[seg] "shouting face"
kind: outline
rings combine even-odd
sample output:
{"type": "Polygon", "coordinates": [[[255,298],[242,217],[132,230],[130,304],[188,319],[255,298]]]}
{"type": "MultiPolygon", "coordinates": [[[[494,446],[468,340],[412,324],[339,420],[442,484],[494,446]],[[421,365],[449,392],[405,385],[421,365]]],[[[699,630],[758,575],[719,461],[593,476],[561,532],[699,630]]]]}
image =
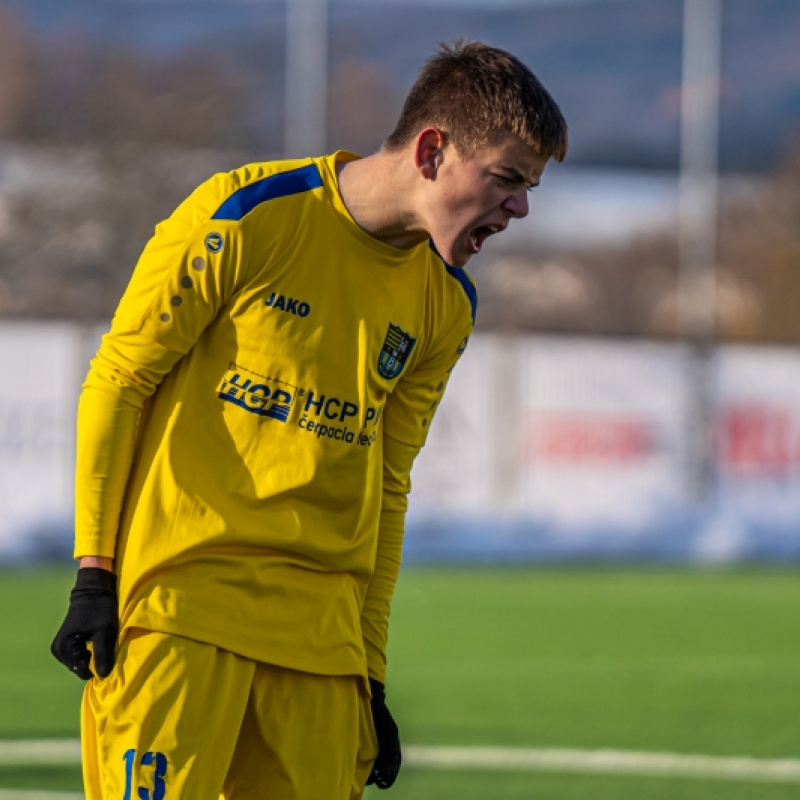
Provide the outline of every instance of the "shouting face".
{"type": "Polygon", "coordinates": [[[439,253],[451,266],[464,266],[472,256],[480,251],[485,241],[491,236],[504,230],[512,218],[523,218],[529,213],[527,191],[538,185],[548,159],[538,153],[513,134],[504,134],[492,144],[478,148],[468,155],[462,155],[451,144],[441,151],[442,157],[430,182],[426,205],[427,227],[439,253]]]}

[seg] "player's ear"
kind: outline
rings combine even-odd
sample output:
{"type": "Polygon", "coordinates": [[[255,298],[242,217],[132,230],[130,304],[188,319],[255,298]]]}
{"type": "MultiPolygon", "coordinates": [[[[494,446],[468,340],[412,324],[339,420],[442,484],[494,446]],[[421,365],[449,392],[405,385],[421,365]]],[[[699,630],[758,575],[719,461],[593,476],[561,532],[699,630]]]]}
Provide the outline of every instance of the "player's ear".
{"type": "Polygon", "coordinates": [[[445,133],[437,128],[429,127],[421,131],[416,138],[414,150],[415,164],[421,176],[427,180],[435,180],[444,155],[444,149],[447,143],[447,137],[445,133]]]}

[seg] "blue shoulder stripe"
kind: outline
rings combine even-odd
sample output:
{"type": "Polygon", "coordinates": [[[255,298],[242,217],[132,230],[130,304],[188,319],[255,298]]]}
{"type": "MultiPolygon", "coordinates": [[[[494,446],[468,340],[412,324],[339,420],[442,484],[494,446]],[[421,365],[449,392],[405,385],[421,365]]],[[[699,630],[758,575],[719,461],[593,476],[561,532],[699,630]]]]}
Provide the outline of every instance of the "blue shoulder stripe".
{"type": "Polygon", "coordinates": [[[471,314],[473,325],[475,324],[477,305],[477,292],[475,287],[467,275],[464,269],[453,267],[445,261],[437,249],[432,239],[430,241],[430,247],[443,262],[449,275],[453,277],[459,282],[467,297],[470,303],[471,309],[471,314]]]}
{"type": "Polygon", "coordinates": [[[318,168],[313,163],[291,171],[271,175],[241,188],[228,197],[211,218],[221,220],[240,220],[258,205],[266,201],[318,188],[323,185],[318,168]]]}

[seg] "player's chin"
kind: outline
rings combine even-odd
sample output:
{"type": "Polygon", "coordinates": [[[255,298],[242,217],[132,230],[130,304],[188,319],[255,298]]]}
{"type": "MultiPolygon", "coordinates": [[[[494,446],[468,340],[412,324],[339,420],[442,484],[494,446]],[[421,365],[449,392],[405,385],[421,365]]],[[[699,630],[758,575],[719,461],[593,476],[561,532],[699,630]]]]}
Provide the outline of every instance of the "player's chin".
{"type": "Polygon", "coordinates": [[[446,262],[452,267],[464,267],[469,261],[472,256],[471,252],[470,254],[455,254],[446,262]]]}
{"type": "Polygon", "coordinates": [[[474,241],[469,230],[449,240],[444,240],[437,243],[437,251],[445,262],[452,267],[464,267],[476,252],[479,252],[480,246],[474,241]]]}
{"type": "Polygon", "coordinates": [[[464,246],[460,247],[456,244],[455,246],[451,247],[446,255],[443,254],[444,259],[451,267],[463,267],[467,264],[474,254],[474,252],[470,247],[464,246]]]}

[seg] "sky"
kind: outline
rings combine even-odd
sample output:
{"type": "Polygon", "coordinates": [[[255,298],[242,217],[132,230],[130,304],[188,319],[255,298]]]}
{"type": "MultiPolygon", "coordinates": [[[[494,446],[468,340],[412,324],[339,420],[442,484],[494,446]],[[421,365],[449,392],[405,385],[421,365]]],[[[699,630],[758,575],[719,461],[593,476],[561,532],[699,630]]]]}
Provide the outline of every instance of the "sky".
{"type": "Polygon", "coordinates": [[[595,0],[372,0],[373,3],[396,4],[407,4],[449,6],[469,6],[478,8],[483,7],[501,6],[508,7],[518,7],[540,5],[575,5],[595,2],[595,0]]]}
{"type": "Polygon", "coordinates": [[[542,5],[554,5],[577,4],[589,2],[594,2],[594,0],[371,0],[374,2],[380,2],[390,4],[408,4],[411,2],[428,5],[464,5],[480,7],[498,6],[496,5],[509,6],[542,5]]]}
{"type": "MultiPolygon", "coordinates": [[[[578,5],[596,2],[598,0],[368,0],[372,4],[397,5],[456,6],[466,6],[476,8],[507,7],[541,6],[548,5],[578,5]]],[[[266,3],[282,4],[289,0],[219,0],[219,2],[247,3],[252,4],[266,3]]],[[[108,0],[112,2],[146,3],[153,4],[176,2],[186,2],[186,0],[108,0]]],[[[352,1],[362,3],[366,0],[334,0],[338,3],[352,1]]],[[[643,0],[635,0],[639,3],[643,0]]]]}

